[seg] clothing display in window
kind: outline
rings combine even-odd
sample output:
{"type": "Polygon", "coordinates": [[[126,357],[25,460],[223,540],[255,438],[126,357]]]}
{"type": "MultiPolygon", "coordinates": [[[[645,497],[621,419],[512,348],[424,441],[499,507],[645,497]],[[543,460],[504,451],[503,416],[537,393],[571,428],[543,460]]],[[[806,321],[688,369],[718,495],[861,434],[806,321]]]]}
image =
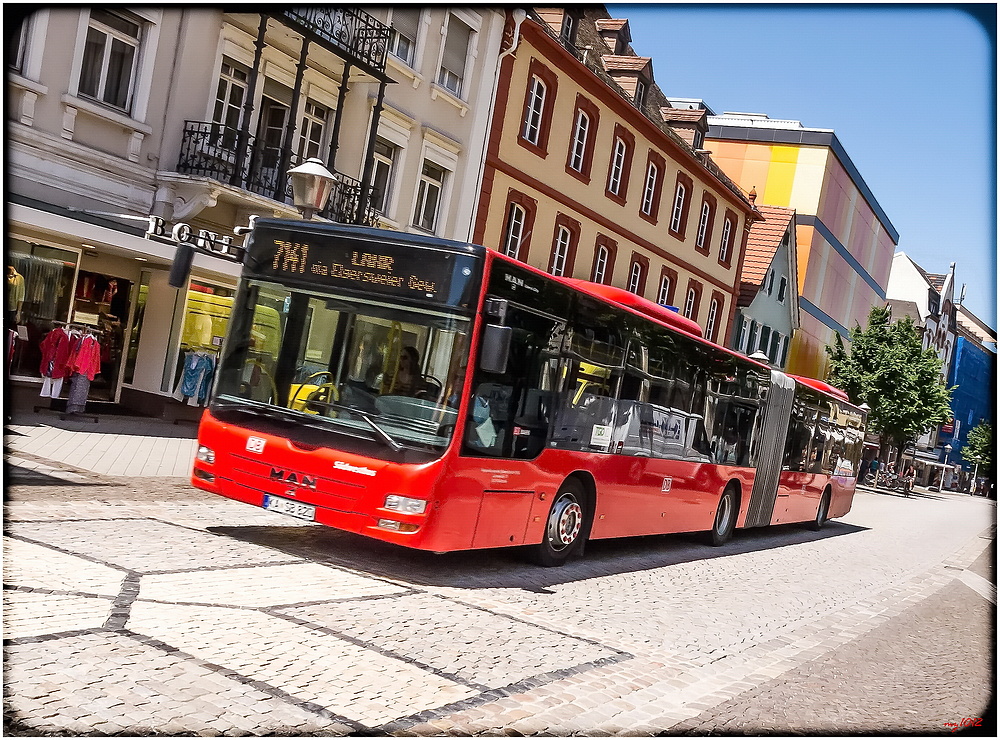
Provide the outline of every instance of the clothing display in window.
{"type": "MultiPolygon", "coordinates": [[[[55,398],[59,397],[64,379],[68,377],[82,376],[86,381],[86,389],[89,390],[89,384],[100,371],[101,346],[96,337],[90,332],[72,328],[68,330],[63,327],[55,327],[41,342],[42,359],[40,370],[43,380],[40,396],[55,398]]],[[[71,392],[80,382],[75,385],[71,382],[71,392]]],[[[84,404],[86,399],[86,390],[84,396],[84,404]]]]}
{"type": "Polygon", "coordinates": [[[207,402],[212,379],[214,375],[216,360],[214,353],[198,350],[186,352],[182,373],[172,397],[179,401],[186,401],[188,405],[195,406],[203,405],[207,402]]]}

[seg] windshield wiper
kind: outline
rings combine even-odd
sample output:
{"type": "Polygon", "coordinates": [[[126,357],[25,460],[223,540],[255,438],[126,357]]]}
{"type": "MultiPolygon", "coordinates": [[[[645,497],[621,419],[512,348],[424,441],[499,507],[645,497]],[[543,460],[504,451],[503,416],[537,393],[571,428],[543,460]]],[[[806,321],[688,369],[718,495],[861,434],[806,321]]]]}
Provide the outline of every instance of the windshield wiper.
{"type": "Polygon", "coordinates": [[[358,417],[368,425],[380,440],[390,447],[393,451],[398,452],[405,448],[383,428],[373,421],[367,413],[356,408],[335,402],[321,401],[312,401],[311,404],[334,409],[339,411],[343,411],[358,417]]]}

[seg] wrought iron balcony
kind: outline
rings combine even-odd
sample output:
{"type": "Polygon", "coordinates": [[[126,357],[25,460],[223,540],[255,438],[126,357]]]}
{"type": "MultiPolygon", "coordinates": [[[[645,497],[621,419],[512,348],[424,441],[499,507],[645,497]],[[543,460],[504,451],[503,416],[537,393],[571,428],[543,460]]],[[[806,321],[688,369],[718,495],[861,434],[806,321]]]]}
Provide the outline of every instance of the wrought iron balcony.
{"type": "Polygon", "coordinates": [[[385,73],[386,57],[390,33],[390,28],[362,10],[355,8],[327,7],[301,7],[282,10],[280,14],[284,22],[306,32],[320,43],[334,49],[340,56],[381,75],[385,73]]]}
{"type": "MultiPolygon", "coordinates": [[[[177,168],[178,173],[205,177],[287,203],[291,203],[291,187],[287,177],[287,170],[299,164],[301,159],[293,153],[289,154],[287,164],[283,165],[282,148],[266,145],[248,133],[242,134],[245,150],[242,158],[237,155],[242,136],[238,129],[213,122],[186,121],[177,168]]],[[[329,204],[319,215],[332,221],[378,225],[378,213],[367,206],[362,217],[358,219],[358,211],[362,198],[362,185],[360,181],[342,173],[334,172],[335,182],[329,204]]]]}

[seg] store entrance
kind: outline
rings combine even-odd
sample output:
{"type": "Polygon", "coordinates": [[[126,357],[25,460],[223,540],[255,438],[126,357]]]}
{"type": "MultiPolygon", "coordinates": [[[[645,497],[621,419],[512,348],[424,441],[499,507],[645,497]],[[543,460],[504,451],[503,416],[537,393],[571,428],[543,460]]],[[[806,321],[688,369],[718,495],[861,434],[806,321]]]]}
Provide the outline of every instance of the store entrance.
{"type": "Polygon", "coordinates": [[[126,279],[100,273],[80,270],[73,304],[72,323],[92,328],[100,344],[100,372],[91,383],[87,399],[95,401],[115,401],[123,354],[125,331],[130,306],[129,299],[132,283],[126,279]]]}

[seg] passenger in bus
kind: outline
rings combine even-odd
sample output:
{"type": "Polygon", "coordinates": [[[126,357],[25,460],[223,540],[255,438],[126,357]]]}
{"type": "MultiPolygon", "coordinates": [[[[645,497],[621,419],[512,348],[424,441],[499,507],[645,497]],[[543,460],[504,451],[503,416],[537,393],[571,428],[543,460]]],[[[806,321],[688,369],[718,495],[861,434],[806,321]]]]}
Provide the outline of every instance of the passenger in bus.
{"type": "Polygon", "coordinates": [[[426,390],[426,385],[420,373],[419,354],[415,347],[407,345],[401,349],[396,372],[389,389],[389,393],[395,395],[417,396],[426,390]]]}

